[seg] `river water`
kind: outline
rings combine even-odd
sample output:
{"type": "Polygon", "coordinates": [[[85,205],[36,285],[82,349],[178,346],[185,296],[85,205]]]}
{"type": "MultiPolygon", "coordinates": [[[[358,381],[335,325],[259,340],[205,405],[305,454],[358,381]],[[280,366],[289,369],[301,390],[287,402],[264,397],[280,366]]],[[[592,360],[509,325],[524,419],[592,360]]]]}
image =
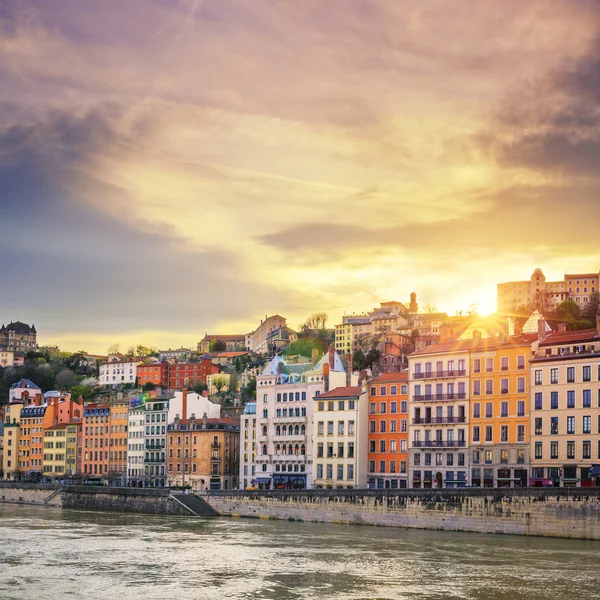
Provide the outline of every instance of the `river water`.
{"type": "Polygon", "coordinates": [[[26,599],[198,599],[207,600],[227,598],[252,599],[479,599],[486,600],[544,598],[551,600],[600,598],[600,542],[349,526],[219,518],[211,519],[102,513],[0,504],[0,599],[26,599]]]}

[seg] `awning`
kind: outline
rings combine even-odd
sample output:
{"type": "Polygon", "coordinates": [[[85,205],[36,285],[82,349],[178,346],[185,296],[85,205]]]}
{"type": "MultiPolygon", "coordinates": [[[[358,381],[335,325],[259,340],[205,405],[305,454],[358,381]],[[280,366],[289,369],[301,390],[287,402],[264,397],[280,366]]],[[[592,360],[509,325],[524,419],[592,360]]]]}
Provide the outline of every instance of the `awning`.
{"type": "Polygon", "coordinates": [[[262,477],[258,477],[257,480],[258,483],[270,483],[271,480],[270,477],[265,477],[267,478],[262,477]]]}
{"type": "Polygon", "coordinates": [[[589,470],[589,476],[592,477],[600,477],[600,465],[592,465],[589,470]]]}
{"type": "Polygon", "coordinates": [[[523,479],[516,477],[497,477],[497,480],[500,481],[520,481],[523,479]]]}

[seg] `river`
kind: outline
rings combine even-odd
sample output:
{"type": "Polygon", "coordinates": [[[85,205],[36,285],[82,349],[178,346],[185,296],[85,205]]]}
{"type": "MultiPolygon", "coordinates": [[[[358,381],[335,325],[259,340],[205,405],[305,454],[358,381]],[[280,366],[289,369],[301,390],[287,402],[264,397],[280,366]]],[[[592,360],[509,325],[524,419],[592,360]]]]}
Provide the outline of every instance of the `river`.
{"type": "Polygon", "coordinates": [[[196,599],[207,600],[227,598],[252,599],[469,599],[496,600],[536,598],[591,600],[600,597],[600,542],[321,524],[219,518],[211,519],[102,513],[0,504],[0,599],[59,599],[196,599]]]}

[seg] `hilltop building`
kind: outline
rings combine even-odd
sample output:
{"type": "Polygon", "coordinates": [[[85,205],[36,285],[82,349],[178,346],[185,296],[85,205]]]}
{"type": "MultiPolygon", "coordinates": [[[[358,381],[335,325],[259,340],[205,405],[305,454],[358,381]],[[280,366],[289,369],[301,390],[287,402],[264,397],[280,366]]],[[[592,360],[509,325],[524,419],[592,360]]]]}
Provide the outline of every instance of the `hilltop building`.
{"type": "Polygon", "coordinates": [[[19,321],[11,322],[6,326],[3,324],[0,328],[0,350],[26,353],[35,350],[37,346],[37,333],[35,325],[30,326],[19,321]]]}

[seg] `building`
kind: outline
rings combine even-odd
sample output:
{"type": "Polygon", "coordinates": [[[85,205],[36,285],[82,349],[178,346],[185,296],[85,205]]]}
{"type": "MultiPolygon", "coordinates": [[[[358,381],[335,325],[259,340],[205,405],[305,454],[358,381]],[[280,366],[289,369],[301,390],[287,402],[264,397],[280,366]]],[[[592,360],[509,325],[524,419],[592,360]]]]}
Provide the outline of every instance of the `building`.
{"type": "Polygon", "coordinates": [[[66,427],[67,442],[66,449],[66,468],[65,475],[69,477],[79,476],[81,473],[81,456],[82,452],[81,439],[81,419],[80,417],[68,423],[66,427]]]}
{"type": "Polygon", "coordinates": [[[41,405],[42,396],[41,389],[33,382],[27,379],[21,379],[21,380],[11,385],[9,392],[9,403],[11,403],[22,400],[24,404],[28,404],[31,402],[36,402],[41,405]]]}
{"type": "Polygon", "coordinates": [[[312,478],[314,487],[318,489],[342,489],[363,488],[367,486],[368,426],[368,399],[365,381],[364,386],[352,386],[338,387],[322,394],[314,396],[314,417],[312,478]]]}
{"type": "Polygon", "coordinates": [[[172,393],[169,401],[167,423],[173,423],[176,417],[183,419],[189,419],[192,413],[201,416],[205,415],[210,419],[219,419],[221,416],[221,405],[212,402],[206,397],[200,394],[183,390],[179,390],[172,393]]]}
{"type": "Polygon", "coordinates": [[[406,356],[414,350],[410,336],[397,332],[389,332],[385,334],[380,345],[381,356],[379,362],[380,369],[382,373],[397,373],[407,369],[407,364],[406,356]]]}
{"type": "Polygon", "coordinates": [[[370,380],[368,384],[369,421],[368,440],[368,485],[372,488],[408,488],[408,372],[402,373],[386,373],[370,380]]]}
{"type": "Polygon", "coordinates": [[[241,422],[240,429],[242,433],[240,441],[240,489],[244,489],[257,487],[257,483],[255,478],[256,472],[256,457],[257,445],[256,434],[257,430],[256,415],[256,402],[249,402],[244,406],[244,411],[241,416],[241,422]]]}
{"type": "Polygon", "coordinates": [[[85,480],[95,479],[107,482],[109,474],[110,423],[111,409],[109,405],[102,405],[94,403],[90,403],[85,406],[83,414],[82,431],[82,475],[85,480]]]}
{"type": "Polygon", "coordinates": [[[225,345],[225,350],[229,352],[245,350],[246,348],[246,334],[205,334],[204,338],[199,342],[197,348],[200,353],[205,354],[212,351],[212,345],[217,341],[222,341],[225,345]]]}
{"type": "Polygon", "coordinates": [[[201,361],[177,363],[167,365],[167,387],[174,389],[180,389],[184,387],[190,387],[198,383],[206,384],[206,379],[208,375],[219,373],[219,367],[213,364],[209,355],[205,354],[201,361]]]}
{"type": "Polygon", "coordinates": [[[110,404],[110,426],[109,449],[109,471],[108,478],[111,483],[118,486],[126,485],[127,473],[128,415],[129,400],[124,400],[110,404]]]}
{"type": "Polygon", "coordinates": [[[0,348],[0,366],[5,368],[8,367],[12,367],[14,364],[15,351],[4,350],[0,348]]]}
{"type": "Polygon", "coordinates": [[[30,326],[17,320],[15,323],[11,322],[6,326],[3,324],[0,328],[0,350],[25,353],[36,350],[37,344],[37,333],[35,325],[30,326]]]}
{"type": "Polygon", "coordinates": [[[540,268],[536,268],[529,280],[499,283],[497,287],[497,308],[498,312],[507,314],[514,313],[517,308],[525,306],[532,306],[552,308],[567,299],[573,299],[583,311],[587,308],[593,297],[600,289],[599,278],[599,273],[577,274],[565,274],[562,281],[547,282],[545,276],[540,268]]]}
{"type": "Polygon", "coordinates": [[[530,485],[587,486],[600,484],[600,418],[599,414],[600,398],[600,321],[597,317],[597,328],[566,332],[562,330],[547,334],[540,340],[537,350],[530,362],[531,402],[531,440],[530,444],[531,470],[530,485]]]}
{"type": "MultiPolygon", "coordinates": [[[[146,400],[145,405],[145,435],[144,462],[145,467],[144,476],[144,484],[153,487],[164,487],[166,483],[166,468],[167,424],[169,423],[170,403],[174,401],[175,395],[169,392],[162,392],[146,400]]],[[[187,391],[183,389],[182,396],[187,396],[187,391]]]]}
{"type": "Polygon", "coordinates": [[[127,485],[143,487],[145,482],[145,442],[146,420],[146,406],[143,397],[139,397],[130,401],[128,413],[128,426],[127,465],[127,485]]]}
{"type": "Polygon", "coordinates": [[[193,414],[189,419],[175,419],[174,423],[168,425],[167,434],[168,466],[167,479],[169,485],[184,486],[189,485],[194,490],[238,489],[239,457],[239,444],[240,432],[239,427],[226,420],[205,418],[197,420],[193,414]]]}
{"type": "Polygon", "coordinates": [[[413,488],[465,487],[468,483],[469,379],[469,354],[473,341],[445,344],[435,344],[408,356],[409,368],[409,413],[411,420],[409,447],[409,485],[413,488]]]}
{"type": "Polygon", "coordinates": [[[257,438],[256,471],[255,484],[260,488],[295,488],[300,489],[312,487],[312,413],[314,405],[312,398],[332,388],[346,385],[347,381],[356,382],[357,377],[347,373],[338,354],[331,348],[313,368],[312,363],[289,364],[284,357],[275,356],[257,378],[256,405],[256,418],[250,421],[257,427],[256,433],[242,431],[242,440],[257,438]]]}
{"type": "Polygon", "coordinates": [[[53,480],[61,480],[65,478],[67,471],[67,423],[62,423],[45,429],[43,433],[43,477],[53,480]]]}
{"type": "Polygon", "coordinates": [[[510,337],[501,335],[495,338],[475,339],[470,354],[470,430],[469,461],[471,465],[471,486],[476,487],[528,487],[530,425],[529,420],[529,369],[528,364],[532,351],[532,345],[538,336],[524,336],[510,337]]]}
{"type": "Polygon", "coordinates": [[[166,386],[168,385],[168,363],[165,361],[156,361],[144,360],[137,365],[137,384],[142,387],[148,383],[150,383],[157,387],[166,386]]]}
{"type": "Polygon", "coordinates": [[[286,318],[279,315],[275,315],[264,318],[257,329],[245,336],[246,350],[259,354],[273,355],[275,336],[273,340],[270,339],[277,330],[281,330],[287,326],[286,318]]]}
{"type": "Polygon", "coordinates": [[[21,471],[19,463],[21,447],[20,436],[21,431],[20,427],[21,417],[21,413],[23,406],[23,401],[18,400],[6,406],[3,436],[3,460],[2,465],[3,479],[8,480],[20,479],[21,471]]]}
{"type": "Polygon", "coordinates": [[[115,359],[101,364],[99,367],[99,385],[135,384],[137,375],[137,366],[143,361],[133,358],[119,358],[115,357],[115,359]]]}
{"type": "Polygon", "coordinates": [[[173,350],[174,349],[163,350],[158,352],[158,360],[161,362],[167,362],[175,360],[187,360],[195,353],[190,349],[181,347],[181,348],[173,350]]]}

